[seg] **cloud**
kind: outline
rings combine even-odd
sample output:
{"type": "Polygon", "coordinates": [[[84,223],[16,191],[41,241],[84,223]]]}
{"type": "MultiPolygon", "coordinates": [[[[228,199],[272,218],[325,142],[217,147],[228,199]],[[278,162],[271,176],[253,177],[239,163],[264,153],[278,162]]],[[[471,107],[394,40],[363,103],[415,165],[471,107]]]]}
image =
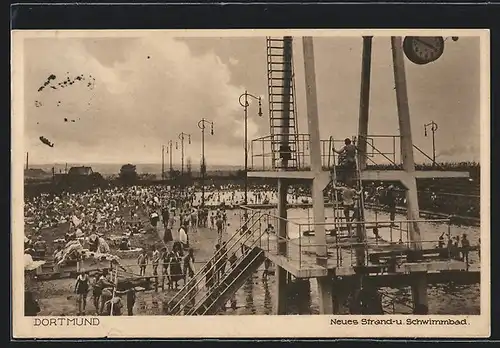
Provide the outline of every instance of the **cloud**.
{"type": "Polygon", "coordinates": [[[239,60],[236,59],[232,57],[230,57],[229,60],[229,64],[233,66],[237,65],[239,64],[239,60]]]}
{"type": "MultiPolygon", "coordinates": [[[[201,55],[193,55],[186,43],[164,36],[152,36],[116,41],[116,39],[63,39],[40,42],[33,40],[27,44],[26,66],[27,106],[26,131],[27,141],[35,148],[31,150],[40,153],[32,158],[42,157],[49,149],[38,146],[37,137],[43,134],[57,145],[46,155],[55,158],[76,158],[91,157],[81,151],[98,151],[93,156],[109,160],[110,156],[120,161],[133,156],[129,161],[148,160],[157,160],[157,154],[144,153],[144,149],[158,149],[170,139],[177,140],[180,131],[192,134],[193,144],[199,143],[200,133],[197,123],[203,117],[215,123],[215,137],[206,136],[207,147],[222,142],[227,146],[241,144],[240,130],[243,111],[237,100],[244,87],[231,84],[231,71],[214,52],[207,52],[201,55]],[[96,78],[94,90],[75,85],[63,90],[45,90],[40,93],[36,92],[36,86],[44,81],[49,74],[63,77],[68,72],[72,74],[90,74],[96,78]],[[51,52],[50,58],[39,59],[41,47],[51,52]],[[73,123],[63,122],[64,118],[77,120],[73,123]],[[35,107],[35,99],[42,103],[41,107],[35,107]],[[106,149],[107,154],[99,153],[99,149],[106,149]]],[[[249,118],[249,134],[256,134],[257,125],[249,118]]]]}
{"type": "Polygon", "coordinates": [[[436,155],[440,161],[452,159],[469,160],[474,157],[475,154],[479,153],[479,150],[476,144],[457,144],[440,151],[436,155]]]}
{"type": "MultiPolygon", "coordinates": [[[[171,140],[178,141],[179,132],[191,133],[193,142],[185,148],[186,156],[191,156],[193,164],[198,163],[201,150],[201,133],[196,123],[203,117],[215,123],[214,136],[207,134],[205,150],[208,164],[241,164],[243,143],[243,109],[237,100],[246,89],[253,94],[267,91],[266,51],[264,38],[173,38],[163,33],[148,34],[144,37],[124,38],[73,38],[31,39],[25,42],[26,126],[26,142],[33,162],[160,162],[162,145],[171,140]],[[51,73],[63,78],[67,75],[90,74],[96,78],[95,86],[91,91],[81,83],[62,90],[45,89],[41,94],[36,91],[51,73]],[[53,149],[43,145],[37,138],[43,135],[56,144],[53,149]],[[64,117],[77,122],[63,122],[64,117]]],[[[435,137],[440,160],[479,159],[479,39],[465,38],[447,45],[445,54],[436,62],[423,66],[406,63],[409,100],[414,143],[427,153],[432,153],[432,140],[424,135],[422,125],[433,120],[440,125],[435,137]],[[446,152],[459,144],[471,144],[469,150],[446,152]]],[[[330,37],[315,39],[315,61],[320,132],[323,139],[333,136],[338,140],[357,133],[358,124],[361,54],[361,38],[330,37]]],[[[398,126],[390,43],[387,39],[376,37],[373,44],[372,77],[370,99],[370,134],[398,134],[398,126]]],[[[307,133],[307,106],[305,97],[304,70],[301,40],[297,38],[294,42],[294,62],[298,121],[300,133],[307,133]]],[[[248,113],[248,139],[269,134],[268,103],[263,99],[264,118],[257,117],[257,103],[252,98],[248,113]]],[[[380,149],[392,148],[392,144],[377,142],[380,149]]],[[[180,163],[180,151],[173,156],[174,163],[180,163]]],[[[416,161],[425,160],[416,154],[416,161]]]]}

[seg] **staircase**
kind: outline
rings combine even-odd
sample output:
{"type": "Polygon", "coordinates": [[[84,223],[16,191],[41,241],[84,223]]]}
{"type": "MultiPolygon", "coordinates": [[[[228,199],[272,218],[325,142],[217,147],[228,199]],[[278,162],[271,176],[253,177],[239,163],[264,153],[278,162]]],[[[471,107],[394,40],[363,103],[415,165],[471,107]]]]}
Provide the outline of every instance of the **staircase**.
{"type": "Polygon", "coordinates": [[[270,126],[271,141],[272,163],[273,169],[298,169],[300,166],[300,159],[298,155],[298,132],[295,84],[294,76],[292,38],[290,37],[266,37],[267,49],[267,63],[268,91],[270,126]]]}
{"type": "Polygon", "coordinates": [[[385,290],[378,290],[381,297],[382,303],[384,310],[384,314],[398,314],[405,313],[409,314],[413,313],[413,306],[411,305],[411,301],[408,301],[404,298],[398,298],[398,296],[390,294],[385,290]]]}
{"type": "Polygon", "coordinates": [[[198,301],[192,309],[188,311],[187,315],[215,315],[236,292],[253,273],[257,271],[264,261],[265,257],[264,253],[260,248],[254,247],[246,253],[244,255],[240,262],[233,268],[212,288],[198,301]]]}
{"type": "Polygon", "coordinates": [[[258,269],[265,259],[263,251],[256,246],[265,230],[262,227],[264,214],[257,211],[251,215],[226,243],[226,250],[213,256],[181,289],[169,302],[167,306],[167,313],[171,315],[207,315],[216,314],[254,272],[258,269]],[[217,272],[221,264],[225,266],[228,258],[233,254],[239,254],[232,266],[224,272],[217,272]]]}

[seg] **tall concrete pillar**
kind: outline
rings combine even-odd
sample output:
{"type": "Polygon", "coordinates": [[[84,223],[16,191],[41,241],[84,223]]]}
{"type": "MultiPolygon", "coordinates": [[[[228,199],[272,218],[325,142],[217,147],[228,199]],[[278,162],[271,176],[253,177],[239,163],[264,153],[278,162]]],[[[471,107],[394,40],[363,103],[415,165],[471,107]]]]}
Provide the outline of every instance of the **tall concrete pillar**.
{"type": "MultiPolygon", "coordinates": [[[[313,215],[316,251],[317,264],[326,268],[327,260],[327,247],[325,227],[324,225],[325,217],[323,191],[324,187],[319,179],[322,172],[321,143],[320,139],[318,109],[316,89],[314,52],[313,41],[313,37],[303,37],[303,46],[306,92],[307,113],[308,125],[308,131],[310,138],[310,150],[311,170],[314,174],[315,178],[312,184],[313,215]]],[[[327,277],[322,278],[318,278],[318,290],[320,309],[321,314],[333,314],[332,292],[331,279],[327,277]]]]}
{"type": "Polygon", "coordinates": [[[354,285],[347,279],[340,279],[332,279],[333,297],[332,296],[333,302],[333,314],[339,314],[349,311],[345,306],[346,301],[354,285]]]}
{"type": "MultiPolygon", "coordinates": [[[[407,218],[411,220],[419,219],[419,208],[415,175],[415,168],[409,106],[404,61],[404,56],[401,37],[391,37],[391,43],[393,60],[393,64],[399,125],[401,140],[401,154],[404,171],[409,174],[405,179],[404,183],[407,188],[406,192],[407,218]]],[[[424,274],[417,273],[412,276],[414,280],[412,287],[412,294],[415,308],[420,312],[426,312],[428,307],[427,298],[427,285],[425,272],[424,274]]],[[[422,249],[420,230],[417,221],[409,225],[409,232],[412,250],[418,251],[422,249]]]]}

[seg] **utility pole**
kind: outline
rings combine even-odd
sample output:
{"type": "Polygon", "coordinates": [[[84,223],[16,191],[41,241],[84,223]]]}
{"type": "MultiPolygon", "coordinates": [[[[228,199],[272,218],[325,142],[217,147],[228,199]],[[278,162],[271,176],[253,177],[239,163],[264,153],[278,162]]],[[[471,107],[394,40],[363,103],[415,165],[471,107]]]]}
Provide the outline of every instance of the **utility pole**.
{"type": "Polygon", "coordinates": [[[248,117],[248,108],[249,104],[248,101],[248,97],[258,100],[259,106],[259,110],[258,114],[260,118],[262,116],[261,97],[254,96],[246,91],[241,95],[240,94],[239,101],[240,105],[244,108],[244,153],[245,179],[244,177],[245,182],[244,187],[245,185],[244,194],[244,205],[247,205],[248,199],[248,177],[247,175],[248,169],[248,121],[247,123],[248,117]],[[241,101],[244,96],[244,102],[241,101]]]}
{"type": "Polygon", "coordinates": [[[161,175],[163,181],[165,178],[164,161],[165,146],[163,144],[162,147],[162,160],[161,175]]]}
{"type": "Polygon", "coordinates": [[[198,126],[201,130],[202,137],[202,141],[201,168],[201,190],[202,188],[201,204],[202,208],[204,206],[205,198],[205,188],[204,184],[206,168],[205,157],[205,143],[204,145],[205,139],[205,124],[210,124],[211,126],[211,135],[215,134],[214,133],[213,129],[214,123],[204,118],[203,118],[198,122],[198,126]]]}
{"type": "Polygon", "coordinates": [[[29,152],[27,152],[26,155],[26,166],[25,170],[27,171],[29,168],[29,152]]]}
{"type": "Polygon", "coordinates": [[[172,164],[173,142],[174,141],[170,140],[168,142],[167,152],[169,155],[169,167],[170,175],[172,175],[173,169],[172,164]]]}
{"type": "Polygon", "coordinates": [[[424,134],[427,138],[428,132],[427,134],[427,130],[429,127],[432,133],[432,154],[433,152],[432,158],[432,162],[433,160],[432,166],[435,166],[436,164],[436,158],[435,139],[435,133],[438,129],[438,124],[433,121],[429,122],[431,123],[424,124],[424,134]]]}
{"type": "Polygon", "coordinates": [[[178,138],[180,139],[181,143],[181,177],[184,173],[184,141],[187,136],[188,142],[188,144],[191,144],[191,135],[183,132],[181,132],[180,134],[179,132],[178,138]]]}

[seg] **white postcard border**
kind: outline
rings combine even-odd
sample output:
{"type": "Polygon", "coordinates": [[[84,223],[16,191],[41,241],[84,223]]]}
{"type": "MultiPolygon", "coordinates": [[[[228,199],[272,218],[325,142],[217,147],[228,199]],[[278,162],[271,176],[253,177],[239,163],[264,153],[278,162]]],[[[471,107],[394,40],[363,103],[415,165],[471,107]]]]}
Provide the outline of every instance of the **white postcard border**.
{"type": "Polygon", "coordinates": [[[468,30],[460,29],[429,29],[409,30],[405,29],[357,30],[328,30],[269,30],[260,29],[256,30],[154,30],[48,31],[13,31],[11,52],[12,76],[12,139],[11,143],[12,221],[12,290],[13,338],[156,338],[249,337],[253,338],[278,337],[368,337],[378,338],[401,337],[488,337],[490,333],[490,131],[490,39],[489,30],[481,29],[468,30]],[[236,37],[259,36],[361,36],[365,35],[382,36],[434,35],[445,36],[479,36],[481,40],[481,229],[481,314],[476,316],[442,316],[438,315],[420,316],[390,315],[378,316],[341,316],[329,315],[291,316],[244,316],[176,317],[160,316],[84,317],[98,319],[98,325],[76,325],[73,317],[24,317],[23,302],[24,273],[23,266],[23,226],[24,222],[23,205],[23,174],[24,146],[23,142],[24,118],[24,92],[23,88],[24,68],[24,39],[29,38],[53,37],[131,37],[158,34],[167,32],[176,37],[236,37]],[[403,321],[417,319],[442,319],[467,320],[467,325],[361,325],[361,318],[370,319],[395,319],[403,321]],[[331,325],[334,319],[357,319],[358,325],[331,325]],[[49,319],[62,318],[61,325],[43,325],[42,319],[49,319]],[[38,327],[34,319],[40,319],[38,327]]]}

